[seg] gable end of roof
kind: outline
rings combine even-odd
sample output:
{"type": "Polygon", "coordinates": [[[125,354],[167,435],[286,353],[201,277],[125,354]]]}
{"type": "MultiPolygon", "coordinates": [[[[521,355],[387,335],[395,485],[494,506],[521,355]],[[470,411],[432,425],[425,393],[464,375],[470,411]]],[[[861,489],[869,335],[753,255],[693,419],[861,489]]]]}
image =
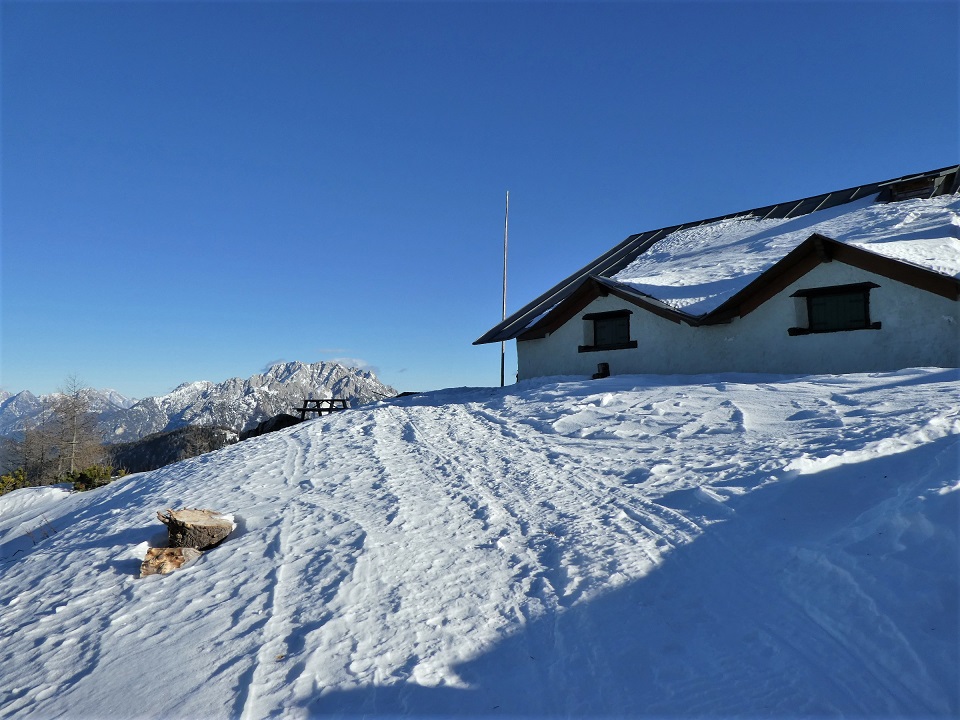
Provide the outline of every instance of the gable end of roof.
{"type": "Polygon", "coordinates": [[[684,323],[694,327],[727,323],[736,318],[743,318],[821,264],[837,261],[955,301],[960,300],[960,280],[854,246],[850,246],[815,232],[802,243],[745,287],[711,312],[701,316],[694,316],[675,309],[626,285],[603,277],[591,276],[582,281],[567,297],[526,330],[515,337],[522,341],[543,338],[557,330],[597,298],[612,295],[648,312],[675,323],[684,323]]]}
{"type": "Polygon", "coordinates": [[[543,338],[558,329],[597,298],[612,295],[642,309],[675,323],[685,322],[689,324],[699,324],[697,319],[674,309],[629,287],[603,277],[589,276],[572,293],[526,330],[516,337],[519,341],[543,338]]]}
{"type": "Polygon", "coordinates": [[[744,317],[775,295],[822,263],[835,260],[860,269],[955,301],[960,299],[960,280],[905,262],[891,258],[814,233],[782,259],[769,268],[744,288],[703,318],[704,324],[725,322],[735,317],[744,317]]]}

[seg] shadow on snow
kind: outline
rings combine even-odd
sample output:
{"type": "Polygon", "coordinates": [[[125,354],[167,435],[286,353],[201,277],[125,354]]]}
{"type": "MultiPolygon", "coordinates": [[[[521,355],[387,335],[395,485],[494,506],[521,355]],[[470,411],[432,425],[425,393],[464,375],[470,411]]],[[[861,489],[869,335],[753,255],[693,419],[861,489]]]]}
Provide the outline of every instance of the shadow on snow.
{"type": "MultiPolygon", "coordinates": [[[[409,682],[317,695],[304,704],[310,715],[626,716],[751,715],[807,716],[816,715],[910,716],[955,715],[960,707],[958,676],[958,552],[956,532],[960,492],[936,491],[957,481],[958,437],[946,437],[906,452],[841,466],[767,486],[726,502],[734,512],[686,546],[674,550],[653,573],[569,609],[539,616],[483,654],[454,668],[468,689],[419,686],[409,682]]],[[[696,512],[694,495],[666,497],[662,502],[696,512]]]]}

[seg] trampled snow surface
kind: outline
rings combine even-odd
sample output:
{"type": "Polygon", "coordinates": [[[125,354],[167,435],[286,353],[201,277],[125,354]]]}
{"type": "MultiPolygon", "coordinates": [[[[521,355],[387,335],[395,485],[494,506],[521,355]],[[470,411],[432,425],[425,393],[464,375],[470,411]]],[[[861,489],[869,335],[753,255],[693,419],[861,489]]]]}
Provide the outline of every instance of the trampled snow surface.
{"type": "Polygon", "coordinates": [[[762,219],[747,217],[724,220],[676,231],[659,241],[612,278],[692,315],[701,315],[716,308],[814,233],[953,277],[960,277],[960,196],[944,195],[929,199],[917,199],[877,204],[872,197],[790,219],[762,219]]]}
{"type": "Polygon", "coordinates": [[[738,375],[683,377],[623,376],[596,381],[529,381],[504,390],[461,389],[390,401],[324,418],[80,495],[53,489],[24,489],[0,498],[0,717],[124,718],[129,717],[297,717],[352,714],[518,716],[808,715],[955,716],[960,710],[958,523],[960,504],[958,370],[919,369],[895,373],[797,378],[738,375]],[[232,512],[239,528],[225,543],[172,575],[136,578],[146,547],[165,538],[155,511],[184,505],[232,512]]]}

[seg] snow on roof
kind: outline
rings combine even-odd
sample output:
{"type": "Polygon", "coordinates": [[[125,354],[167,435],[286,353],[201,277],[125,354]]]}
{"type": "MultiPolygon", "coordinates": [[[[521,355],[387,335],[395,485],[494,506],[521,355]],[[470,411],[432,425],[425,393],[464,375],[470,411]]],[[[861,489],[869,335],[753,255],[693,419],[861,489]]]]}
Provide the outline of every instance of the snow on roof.
{"type": "Polygon", "coordinates": [[[960,197],[952,194],[928,199],[914,199],[888,203],[876,202],[876,196],[794,218],[765,219],[749,216],[722,220],[672,232],[611,277],[688,314],[702,315],[715,309],[814,233],[895,259],[917,265],[947,276],[960,277],[960,197]]]}
{"type": "Polygon", "coordinates": [[[698,221],[634,234],[541,294],[474,341],[474,345],[517,338],[525,334],[568,299],[586,287],[588,282],[616,283],[622,292],[635,292],[691,317],[703,316],[717,309],[814,234],[928,270],[948,278],[960,278],[960,165],[951,166],[698,221]]]}

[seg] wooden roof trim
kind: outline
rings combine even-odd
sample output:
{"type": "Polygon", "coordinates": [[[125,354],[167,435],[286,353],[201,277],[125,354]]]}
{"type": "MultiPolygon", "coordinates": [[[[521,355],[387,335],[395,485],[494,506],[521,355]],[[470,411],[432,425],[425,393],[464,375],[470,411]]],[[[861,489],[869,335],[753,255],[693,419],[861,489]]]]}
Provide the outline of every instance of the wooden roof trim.
{"type": "Polygon", "coordinates": [[[652,299],[649,300],[634,291],[629,291],[602,281],[611,294],[667,320],[678,324],[682,321],[691,324],[697,323],[696,318],[674,309],[662,305],[652,299]]]}
{"type": "Polygon", "coordinates": [[[814,233],[787,255],[765,271],[744,288],[701,319],[702,325],[728,321],[734,317],[743,317],[821,264],[833,260],[954,300],[960,299],[960,280],[902,261],[891,258],[814,233]]]}
{"type": "Polygon", "coordinates": [[[530,328],[517,336],[519,340],[539,339],[553,333],[598,297],[612,295],[676,324],[683,322],[694,327],[728,322],[734,318],[745,316],[823,263],[837,261],[938,295],[954,301],[960,299],[960,280],[854,246],[845,244],[815,232],[779,261],[762,273],[749,284],[711,312],[699,317],[671,308],[620,283],[602,277],[590,276],[567,297],[530,328]]]}
{"type": "Polygon", "coordinates": [[[632,291],[604,278],[591,276],[578,287],[573,292],[528,329],[517,336],[517,340],[531,340],[545,337],[559,328],[598,297],[612,295],[670,321],[675,323],[686,322],[690,324],[699,324],[697,319],[681,312],[661,305],[652,299],[647,299],[636,291],[632,291]]]}
{"type": "Polygon", "coordinates": [[[743,317],[753,311],[822,263],[812,247],[806,247],[804,253],[772,274],[773,267],[760,275],[744,289],[737,293],[705,316],[702,320],[703,324],[712,324],[729,321],[736,317],[743,317]]]}
{"type": "Polygon", "coordinates": [[[551,310],[568,297],[589,277],[596,274],[595,269],[609,263],[611,258],[634,257],[645,250],[644,244],[651,236],[655,236],[658,231],[649,231],[644,233],[630,235],[616,246],[579,270],[558,283],[504,320],[475,341],[474,345],[518,338],[529,331],[525,328],[531,319],[551,310]]]}
{"type": "Polygon", "coordinates": [[[834,259],[887,278],[955,301],[960,299],[960,279],[942,274],[913,264],[884,256],[859,247],[832,241],[834,247],[832,254],[834,259]]]}
{"type": "Polygon", "coordinates": [[[569,295],[529,328],[516,336],[517,340],[528,340],[542,338],[558,329],[574,315],[588,305],[595,299],[601,295],[598,282],[592,277],[587,279],[569,295]]]}

